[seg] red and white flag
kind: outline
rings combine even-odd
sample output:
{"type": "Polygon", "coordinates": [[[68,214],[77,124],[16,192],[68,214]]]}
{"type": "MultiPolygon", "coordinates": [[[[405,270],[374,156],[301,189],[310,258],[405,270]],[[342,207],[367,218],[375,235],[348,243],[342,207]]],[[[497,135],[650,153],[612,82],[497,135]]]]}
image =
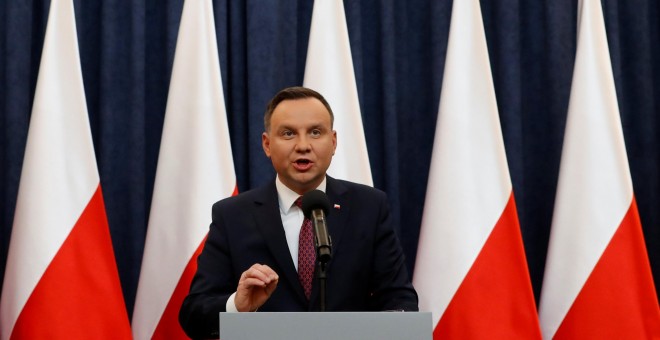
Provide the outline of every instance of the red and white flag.
{"type": "Polygon", "coordinates": [[[539,309],[542,330],[545,338],[596,339],[660,339],[660,313],[634,195],[615,89],[601,4],[599,0],[584,0],[579,3],[577,49],[549,247],[539,309]]]}
{"type": "Polygon", "coordinates": [[[337,133],[337,148],[330,167],[328,173],[334,177],[372,186],[373,182],[360,110],[357,88],[352,60],[349,38],[342,0],[320,0],[314,2],[305,72],[303,84],[307,87],[316,90],[324,96],[332,108],[334,115],[334,128],[337,133]]]}
{"type": "Polygon", "coordinates": [[[209,228],[212,204],[219,200],[233,195],[236,191],[236,181],[227,120],[215,30],[212,2],[208,0],[186,0],[184,6],[179,31],[169,92],[146,240],[132,324],[135,339],[181,339],[186,337],[178,322],[178,313],[183,300],[187,294],[197,266],[196,262],[209,228]]]}
{"type": "Polygon", "coordinates": [[[449,34],[449,40],[432,158],[413,281],[419,296],[420,311],[431,311],[434,328],[434,339],[535,339],[541,337],[532,288],[527,266],[502,136],[482,19],[478,0],[454,1],[449,34]]]}
{"type": "Polygon", "coordinates": [[[130,339],[131,331],[121,288],[103,201],[85,98],[72,0],[53,0],[51,4],[24,159],[0,305],[1,331],[2,339],[76,339],[85,338],[130,339]]]}

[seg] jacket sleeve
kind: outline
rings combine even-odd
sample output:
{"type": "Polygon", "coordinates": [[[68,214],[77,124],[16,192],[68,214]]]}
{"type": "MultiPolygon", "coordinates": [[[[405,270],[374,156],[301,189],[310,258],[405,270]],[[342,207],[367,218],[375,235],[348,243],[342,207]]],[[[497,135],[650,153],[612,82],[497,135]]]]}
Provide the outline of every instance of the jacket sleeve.
{"type": "Polygon", "coordinates": [[[186,334],[192,338],[219,338],[219,312],[226,312],[226,303],[231,294],[235,292],[238,280],[232,270],[232,264],[229,254],[229,244],[227,232],[222,217],[222,202],[218,202],[213,206],[212,219],[209,232],[202,251],[197,260],[197,271],[192,281],[189,294],[184,300],[179,315],[179,321],[186,334]]]}
{"type": "Polygon", "coordinates": [[[371,294],[370,309],[383,311],[390,310],[418,311],[418,296],[411,283],[409,274],[406,267],[404,254],[400,243],[392,225],[392,221],[385,194],[381,193],[379,201],[379,207],[378,220],[375,232],[373,251],[374,258],[371,276],[372,280],[370,284],[371,294]]]}

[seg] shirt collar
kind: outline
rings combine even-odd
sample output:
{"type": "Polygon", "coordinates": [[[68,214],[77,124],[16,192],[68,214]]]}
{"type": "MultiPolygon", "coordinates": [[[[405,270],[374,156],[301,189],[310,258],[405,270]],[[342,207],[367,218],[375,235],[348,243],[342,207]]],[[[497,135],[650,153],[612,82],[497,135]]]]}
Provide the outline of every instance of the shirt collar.
{"type": "MultiPolygon", "coordinates": [[[[278,199],[281,212],[285,214],[289,212],[294,203],[300,196],[299,194],[292,190],[282,183],[278,175],[276,179],[276,187],[278,194],[278,199]]],[[[323,180],[316,189],[325,192],[326,190],[326,177],[324,177],[323,180]]]]}

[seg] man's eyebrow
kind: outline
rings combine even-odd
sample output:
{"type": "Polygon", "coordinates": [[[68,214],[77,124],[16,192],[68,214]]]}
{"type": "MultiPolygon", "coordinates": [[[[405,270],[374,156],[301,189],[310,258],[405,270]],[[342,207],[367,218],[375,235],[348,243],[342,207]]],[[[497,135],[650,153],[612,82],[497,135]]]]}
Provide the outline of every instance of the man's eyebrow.
{"type": "Polygon", "coordinates": [[[277,127],[276,132],[278,132],[278,133],[282,131],[288,130],[293,131],[297,130],[296,129],[289,125],[281,125],[277,127]]]}
{"type": "MultiPolygon", "coordinates": [[[[326,130],[326,127],[321,123],[316,123],[318,124],[314,124],[308,127],[303,127],[304,129],[311,130],[315,129],[326,130]]],[[[297,130],[297,129],[289,125],[282,125],[278,127],[277,131],[290,130],[294,131],[297,130]]]]}

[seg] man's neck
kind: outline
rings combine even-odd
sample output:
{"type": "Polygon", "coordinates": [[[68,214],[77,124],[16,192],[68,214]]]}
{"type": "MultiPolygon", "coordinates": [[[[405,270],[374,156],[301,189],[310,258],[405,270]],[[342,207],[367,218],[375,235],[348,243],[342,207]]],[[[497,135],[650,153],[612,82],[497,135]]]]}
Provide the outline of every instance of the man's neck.
{"type": "MultiPolygon", "coordinates": [[[[276,181],[276,187],[278,194],[278,198],[280,206],[284,209],[288,209],[290,206],[297,198],[302,195],[288,187],[280,180],[279,176],[277,176],[276,181]]],[[[323,178],[323,181],[314,189],[326,192],[327,180],[327,176],[323,178]]]]}

